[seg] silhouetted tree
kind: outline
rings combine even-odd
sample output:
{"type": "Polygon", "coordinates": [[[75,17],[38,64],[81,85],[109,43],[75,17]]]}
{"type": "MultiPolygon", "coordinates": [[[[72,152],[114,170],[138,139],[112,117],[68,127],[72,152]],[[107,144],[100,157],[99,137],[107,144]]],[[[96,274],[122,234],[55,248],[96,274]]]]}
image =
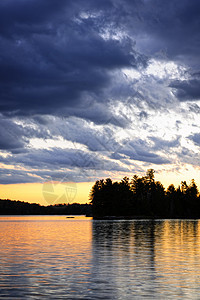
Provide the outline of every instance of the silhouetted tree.
{"type": "Polygon", "coordinates": [[[148,169],[145,176],[141,177],[134,175],[130,182],[128,177],[124,177],[120,182],[114,182],[110,179],[96,181],[90,193],[90,199],[92,204],[94,216],[137,216],[160,217],[187,217],[191,216],[195,217],[200,216],[200,199],[195,181],[193,179],[188,187],[186,181],[182,181],[180,186],[176,189],[172,183],[169,187],[166,192],[161,182],[155,180],[154,175],[155,171],[152,169],[148,169]]]}
{"type": "Polygon", "coordinates": [[[168,215],[169,217],[173,217],[175,209],[175,202],[176,194],[176,190],[173,184],[172,184],[167,188],[166,195],[167,208],[166,215],[168,215]]]}

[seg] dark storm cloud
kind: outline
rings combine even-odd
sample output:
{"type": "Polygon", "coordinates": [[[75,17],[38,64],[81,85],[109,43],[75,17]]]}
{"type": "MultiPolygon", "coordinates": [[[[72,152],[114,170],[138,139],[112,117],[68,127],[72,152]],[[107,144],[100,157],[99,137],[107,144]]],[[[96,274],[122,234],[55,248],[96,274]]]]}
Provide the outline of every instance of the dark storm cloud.
{"type": "Polygon", "coordinates": [[[188,138],[194,142],[197,146],[200,146],[200,133],[196,133],[194,134],[189,136],[188,138]]]}
{"type": "MultiPolygon", "coordinates": [[[[71,2],[69,1],[60,0],[59,2],[54,0],[43,0],[42,2],[37,0],[28,0],[30,1],[22,0],[17,1],[9,0],[2,0],[0,4],[0,33],[6,37],[12,37],[18,34],[27,33],[27,28],[35,24],[44,24],[48,19],[53,17],[59,11],[64,7],[64,2],[71,2]],[[19,25],[26,25],[24,28],[19,25]]],[[[34,31],[34,28],[31,30],[34,31]]]]}
{"type": "Polygon", "coordinates": [[[154,147],[152,147],[156,150],[167,149],[174,148],[180,146],[180,136],[178,136],[178,137],[172,140],[166,140],[156,137],[150,137],[148,138],[154,142],[154,147]]]}
{"type": "Polygon", "coordinates": [[[32,138],[46,138],[50,137],[48,130],[44,127],[34,127],[35,124],[33,123],[28,126],[24,126],[17,124],[14,120],[6,118],[1,115],[0,116],[0,150],[3,150],[11,152],[16,154],[22,152],[27,152],[26,146],[29,144],[29,139],[32,138]]]}
{"type": "Polygon", "coordinates": [[[12,157],[6,158],[1,158],[1,162],[4,163],[18,164],[26,168],[31,168],[35,169],[39,168],[46,168],[52,170],[64,168],[80,168],[100,170],[126,170],[122,167],[119,164],[110,160],[101,157],[100,153],[96,153],[75,149],[65,149],[55,148],[50,150],[43,149],[33,150],[29,150],[29,152],[17,155],[12,157]]]}
{"type": "Polygon", "coordinates": [[[1,117],[0,120],[0,149],[3,150],[7,150],[13,152],[19,151],[23,151],[23,150],[25,143],[25,139],[23,136],[23,131],[21,127],[15,124],[11,121],[1,117]]]}
{"type": "MultiPolygon", "coordinates": [[[[199,17],[200,5],[198,1],[160,1],[156,0],[144,1],[84,1],[84,7],[82,1],[31,0],[27,1],[1,0],[0,6],[0,79],[2,84],[0,90],[1,101],[0,110],[5,114],[25,115],[36,114],[78,114],[77,107],[90,108],[91,101],[104,102],[116,95],[115,88],[109,88],[109,94],[105,94],[105,88],[111,87],[113,75],[109,72],[124,67],[132,67],[137,68],[146,66],[147,60],[144,54],[154,55],[165,48],[167,54],[165,59],[171,58],[180,59],[185,62],[184,57],[191,56],[199,58],[199,17]],[[110,33],[116,34],[124,34],[124,38],[116,39],[111,37],[110,33]],[[134,47],[135,43],[143,53],[137,53],[134,47]],[[103,34],[108,36],[103,39],[103,34]]],[[[91,121],[104,122],[97,112],[91,121]]],[[[128,84],[125,89],[130,97],[134,91],[128,90],[128,84]]],[[[79,111],[81,117],[92,118],[90,114],[86,116],[79,111]]],[[[125,93],[117,90],[117,96],[125,93]]],[[[107,111],[106,106],[103,111],[107,111]]]]}
{"type": "Polygon", "coordinates": [[[14,47],[11,51],[13,53],[8,53],[7,49],[9,46],[5,45],[1,61],[0,78],[4,85],[1,88],[1,99],[0,107],[1,111],[6,113],[13,112],[16,114],[31,114],[38,113],[63,114],[63,107],[66,114],[66,107],[72,107],[80,105],[87,101],[87,96],[94,94],[94,98],[98,96],[101,97],[100,89],[107,86],[110,80],[107,70],[121,66],[125,66],[129,64],[129,60],[123,52],[115,46],[116,42],[106,42],[102,40],[96,41],[88,36],[86,40],[80,41],[81,37],[74,41],[74,47],[77,47],[76,52],[71,49],[74,37],[70,37],[68,41],[64,41],[64,45],[58,45],[55,40],[55,45],[48,45],[48,42],[43,39],[36,43],[39,49],[43,42],[46,48],[43,54],[35,53],[34,48],[28,49],[30,45],[26,46],[22,45],[14,47]],[[83,49],[79,48],[79,44],[85,45],[88,58],[84,58],[83,49]],[[89,58],[93,55],[97,57],[94,65],[89,58]],[[95,42],[98,50],[92,54],[95,42]],[[86,97],[81,96],[85,91],[86,97]],[[47,55],[50,50],[52,55],[47,55]],[[73,52],[68,55],[68,51],[73,52]],[[112,53],[112,58],[108,56],[112,53]],[[15,57],[10,59],[8,56],[15,57]],[[71,45],[68,48],[67,44],[71,45]],[[59,47],[61,49],[54,49],[59,47]]]}
{"type": "Polygon", "coordinates": [[[196,114],[199,114],[200,113],[200,109],[199,105],[195,104],[197,103],[192,103],[189,105],[189,109],[191,113],[192,112],[196,114]]]}
{"type": "MultiPolygon", "coordinates": [[[[102,129],[102,127],[98,130],[97,128],[95,129],[90,128],[81,122],[82,121],[76,120],[70,120],[70,122],[66,123],[61,130],[59,126],[58,131],[65,139],[82,144],[87,146],[90,151],[95,152],[110,152],[108,151],[114,152],[119,148],[121,147],[119,143],[116,139],[114,135],[115,133],[116,127],[112,127],[114,128],[104,126],[102,129]]],[[[112,122],[109,118],[108,121],[112,122]]]]}
{"type": "Polygon", "coordinates": [[[171,87],[174,89],[174,92],[177,97],[180,101],[185,101],[190,100],[188,101],[199,100],[200,98],[200,79],[193,79],[189,80],[179,81],[178,80],[171,83],[170,86],[171,87]]]}
{"type": "MultiPolygon", "coordinates": [[[[103,16],[98,17],[96,21],[91,17],[86,19],[79,17],[83,10],[82,3],[78,1],[75,5],[70,1],[50,1],[18,1],[2,1],[0,5],[2,29],[0,40],[0,79],[2,83],[0,91],[1,95],[0,110],[6,114],[25,115],[36,114],[64,114],[68,112],[67,108],[79,107],[84,105],[89,107],[88,98],[94,101],[105,101],[104,88],[108,87],[111,80],[110,71],[123,67],[136,67],[139,62],[139,55],[134,52],[132,40],[127,37],[120,41],[112,38],[105,39],[99,34],[104,23],[103,16]]],[[[104,9],[108,6],[103,2],[95,4],[89,1],[84,4],[84,10],[89,13],[98,12],[100,8],[104,9]]]]}
{"type": "Polygon", "coordinates": [[[144,51],[149,51],[150,54],[154,56],[156,54],[165,59],[176,59],[183,63],[187,63],[195,67],[195,64],[199,62],[199,46],[200,38],[199,34],[200,24],[200,2],[197,0],[192,1],[188,0],[179,1],[177,0],[170,1],[151,0],[147,1],[138,1],[138,5],[132,5],[131,1],[125,1],[130,4],[128,6],[124,5],[126,11],[123,16],[123,19],[126,25],[125,25],[129,30],[129,35],[133,34],[137,36],[140,48],[144,51]]]}
{"type": "Polygon", "coordinates": [[[34,174],[32,174],[26,171],[21,170],[5,169],[0,169],[0,184],[11,184],[24,183],[41,182],[41,178],[34,176],[34,174]]]}
{"type": "MultiPolygon", "coordinates": [[[[150,163],[159,164],[167,164],[171,162],[167,159],[157,154],[156,153],[155,149],[145,141],[140,139],[136,140],[135,140],[128,143],[121,149],[119,149],[119,154],[125,155],[128,159],[141,161],[150,163]]],[[[122,159],[122,156],[115,155],[113,158],[115,157],[118,159],[122,159]]]]}
{"type": "Polygon", "coordinates": [[[115,114],[109,106],[104,103],[100,103],[94,102],[89,105],[83,108],[76,107],[76,109],[74,109],[68,108],[67,113],[64,117],[68,118],[66,117],[72,116],[91,121],[98,125],[102,125],[100,124],[106,125],[111,124],[120,127],[124,128],[125,127],[129,124],[129,121],[126,115],[120,115],[116,117],[115,114]]]}

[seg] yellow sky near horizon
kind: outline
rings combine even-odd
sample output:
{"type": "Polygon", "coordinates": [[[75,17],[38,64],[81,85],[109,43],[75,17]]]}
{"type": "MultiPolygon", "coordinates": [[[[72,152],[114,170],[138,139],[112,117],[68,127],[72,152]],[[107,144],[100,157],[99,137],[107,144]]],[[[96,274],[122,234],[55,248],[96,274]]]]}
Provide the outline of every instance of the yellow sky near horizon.
{"type": "Polygon", "coordinates": [[[18,200],[31,203],[38,203],[45,206],[52,205],[60,203],[89,203],[89,193],[94,183],[92,182],[70,183],[53,183],[26,183],[16,184],[0,185],[0,199],[18,200]]]}

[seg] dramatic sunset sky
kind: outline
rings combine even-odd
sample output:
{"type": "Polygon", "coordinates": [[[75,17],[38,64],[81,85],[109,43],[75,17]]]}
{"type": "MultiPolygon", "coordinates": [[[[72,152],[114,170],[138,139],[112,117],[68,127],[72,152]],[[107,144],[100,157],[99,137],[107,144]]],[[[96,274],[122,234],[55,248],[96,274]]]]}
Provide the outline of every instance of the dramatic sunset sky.
{"type": "Polygon", "coordinates": [[[156,170],[155,177],[167,187],[171,183],[178,185],[183,180],[190,181],[193,177],[200,188],[200,117],[200,0],[84,0],[0,0],[0,190],[0,197],[47,204],[62,202],[87,202],[90,188],[96,179],[110,177],[114,180],[119,180],[126,175],[131,178],[135,174],[144,175],[147,169],[152,168],[156,170]],[[68,196],[71,191],[74,196],[68,196]]]}

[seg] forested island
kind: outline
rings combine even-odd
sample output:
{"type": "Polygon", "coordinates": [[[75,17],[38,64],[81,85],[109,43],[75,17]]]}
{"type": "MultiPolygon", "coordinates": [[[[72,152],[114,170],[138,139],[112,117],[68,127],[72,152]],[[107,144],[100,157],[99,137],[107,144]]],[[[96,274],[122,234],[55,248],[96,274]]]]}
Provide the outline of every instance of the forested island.
{"type": "Polygon", "coordinates": [[[119,182],[114,182],[109,178],[96,181],[90,192],[90,199],[92,206],[93,217],[98,219],[119,217],[117,218],[200,218],[200,197],[197,186],[193,178],[188,186],[186,181],[182,181],[180,186],[177,189],[172,183],[165,191],[165,189],[161,182],[155,180],[154,175],[154,169],[150,169],[146,172],[146,176],[141,177],[134,175],[132,179],[125,177],[119,182]]]}
{"type": "Polygon", "coordinates": [[[46,206],[43,206],[39,204],[33,203],[32,204],[27,202],[11,200],[7,199],[1,200],[0,198],[0,215],[86,215],[90,216],[91,214],[91,204],[81,204],[77,203],[69,204],[58,204],[46,206]]]}

